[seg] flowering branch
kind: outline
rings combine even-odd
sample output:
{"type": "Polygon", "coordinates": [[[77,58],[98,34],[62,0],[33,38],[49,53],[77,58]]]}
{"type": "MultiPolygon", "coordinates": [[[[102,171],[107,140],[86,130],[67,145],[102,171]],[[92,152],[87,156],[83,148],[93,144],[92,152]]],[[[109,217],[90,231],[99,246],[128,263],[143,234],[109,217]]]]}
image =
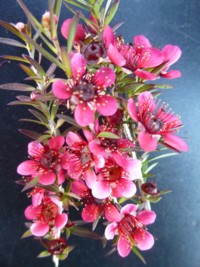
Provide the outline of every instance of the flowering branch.
{"type": "Polygon", "coordinates": [[[110,24],[119,6],[119,0],[87,0],[65,0],[64,4],[75,16],[62,22],[61,29],[59,25],[62,0],[49,1],[49,10],[44,13],[40,22],[35,18],[21,0],[17,0],[27,17],[28,23],[19,22],[15,24],[0,21],[0,25],[16,36],[20,40],[0,38],[1,43],[17,46],[24,51],[21,56],[4,55],[0,58],[20,62],[20,67],[28,76],[25,81],[35,81],[35,87],[28,84],[11,83],[0,85],[1,89],[22,91],[25,95],[18,96],[10,105],[27,105],[34,119],[25,118],[20,120],[39,124],[46,129],[41,133],[20,128],[20,132],[35,140],[28,144],[28,159],[17,166],[17,173],[23,177],[18,183],[24,186],[23,191],[29,190],[28,194],[33,201],[25,210],[25,216],[28,221],[28,230],[24,233],[23,238],[33,235],[39,238],[45,249],[38,257],[53,256],[54,265],[59,266],[59,260],[65,260],[74,247],[69,244],[71,235],[99,239],[104,245],[106,240],[113,240],[113,246],[120,256],[125,257],[132,251],[144,262],[143,258],[139,251],[151,249],[154,244],[154,236],[147,230],[147,225],[155,223],[156,215],[151,209],[150,202],[157,203],[167,191],[159,191],[150,172],[158,163],[150,163],[162,157],[171,156],[172,152],[148,159],[152,151],[162,152],[162,147],[178,152],[189,150],[185,141],[176,135],[182,126],[180,118],[172,113],[167,104],[160,102],[157,98],[162,89],[172,88],[165,84],[154,82],[161,78],[170,79],[181,77],[179,70],[170,70],[171,66],[181,57],[180,47],[168,44],[161,49],[153,47],[148,39],[142,35],[133,37],[133,43],[126,44],[122,37],[115,33],[120,24],[112,28],[110,24]],[[106,223],[105,233],[103,237],[94,231],[101,217],[106,223]],[[72,221],[72,212],[81,213],[82,221],[72,221]],[[62,37],[67,41],[67,45],[62,45],[63,40],[58,40],[58,31],[61,31],[62,37]],[[49,68],[45,70],[42,63],[43,57],[49,62],[49,68]],[[81,225],[92,222],[92,232],[81,225]],[[62,70],[62,77],[58,76],[56,69],[62,70]],[[88,12],[88,17],[82,13],[81,9],[88,12]],[[73,9],[79,7],[79,12],[73,9]]]}

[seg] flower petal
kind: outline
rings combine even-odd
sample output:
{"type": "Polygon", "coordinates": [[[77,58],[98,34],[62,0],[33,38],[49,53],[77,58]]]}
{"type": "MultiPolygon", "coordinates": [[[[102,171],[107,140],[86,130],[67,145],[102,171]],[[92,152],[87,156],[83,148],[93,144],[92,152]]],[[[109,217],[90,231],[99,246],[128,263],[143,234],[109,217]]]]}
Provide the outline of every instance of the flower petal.
{"type": "Polygon", "coordinates": [[[49,147],[55,150],[59,150],[64,144],[65,140],[63,136],[57,136],[55,137],[50,139],[47,144],[48,144],[49,147]]]}
{"type": "Polygon", "coordinates": [[[85,206],[82,212],[82,217],[85,222],[92,222],[96,220],[99,215],[99,210],[98,206],[93,203],[91,204],[89,204],[85,206]]]}
{"type": "Polygon", "coordinates": [[[121,210],[121,214],[124,215],[130,215],[128,214],[135,216],[136,216],[137,205],[133,204],[128,204],[124,206],[121,210]]]}
{"type": "Polygon", "coordinates": [[[164,59],[167,63],[167,65],[168,67],[175,63],[176,62],[177,62],[180,57],[182,53],[181,49],[177,46],[172,45],[168,44],[169,45],[164,46],[162,50],[163,56],[164,54],[164,59]]]}
{"type": "Polygon", "coordinates": [[[105,216],[105,217],[108,221],[109,222],[119,222],[121,218],[120,212],[119,211],[114,205],[114,204],[109,203],[105,205],[105,210],[104,208],[105,216]]]}
{"type": "Polygon", "coordinates": [[[112,191],[110,186],[109,183],[108,183],[104,181],[97,181],[94,185],[92,189],[92,194],[95,198],[102,199],[109,197],[112,191]]]}
{"type": "Polygon", "coordinates": [[[81,79],[84,74],[86,70],[87,63],[84,57],[84,56],[79,53],[75,53],[72,58],[71,60],[71,64],[73,76],[74,79],[78,81],[81,79]]]}
{"type": "Polygon", "coordinates": [[[127,103],[127,109],[130,116],[135,122],[139,122],[138,121],[137,109],[134,101],[132,98],[130,98],[127,103]]]}
{"type": "Polygon", "coordinates": [[[73,149],[73,147],[76,147],[74,146],[85,144],[85,142],[81,137],[80,135],[71,131],[70,130],[67,134],[66,138],[66,142],[69,147],[73,149]]]}
{"type": "Polygon", "coordinates": [[[99,113],[104,116],[109,116],[114,114],[117,110],[117,102],[114,97],[106,95],[102,96],[100,96],[95,100],[97,100],[96,103],[96,107],[99,113]]]}
{"type": "Polygon", "coordinates": [[[146,225],[154,223],[155,219],[156,219],[156,215],[155,212],[148,210],[144,210],[146,211],[141,211],[137,216],[137,217],[142,223],[146,225]]]}
{"type": "Polygon", "coordinates": [[[52,84],[52,86],[53,94],[59,99],[68,99],[70,98],[72,93],[72,89],[67,84],[62,81],[58,81],[60,80],[56,81],[52,84]]]}
{"type": "Polygon", "coordinates": [[[96,155],[102,156],[106,155],[105,149],[98,143],[98,140],[94,140],[90,142],[89,143],[89,148],[92,153],[96,155]]]}
{"type": "Polygon", "coordinates": [[[50,171],[50,172],[44,174],[40,174],[39,177],[39,182],[44,185],[49,185],[54,183],[56,179],[56,175],[55,173],[50,171]]]}
{"type": "Polygon", "coordinates": [[[115,36],[113,32],[113,31],[109,25],[106,25],[106,26],[103,32],[103,40],[106,47],[107,49],[111,43],[112,44],[113,44],[115,40],[115,36]]]}
{"type": "Polygon", "coordinates": [[[42,145],[39,143],[35,141],[31,142],[28,144],[28,154],[32,157],[40,158],[42,153],[43,153],[43,145],[42,145]]]}
{"type": "Polygon", "coordinates": [[[96,179],[96,175],[94,171],[95,170],[90,170],[90,168],[89,168],[85,171],[84,176],[84,178],[87,186],[91,189],[94,185],[96,181],[97,177],[96,179]]]}
{"type": "Polygon", "coordinates": [[[88,130],[84,129],[83,130],[84,135],[89,143],[91,141],[94,139],[94,136],[92,132],[88,130]]]}
{"type": "Polygon", "coordinates": [[[85,197],[84,196],[86,192],[87,195],[88,189],[82,180],[78,181],[76,181],[72,183],[71,187],[71,191],[81,197],[85,197]]]}
{"type": "Polygon", "coordinates": [[[17,173],[21,175],[34,175],[36,171],[36,169],[38,165],[38,163],[36,161],[32,160],[28,160],[23,162],[17,167],[17,173]]]}
{"type": "Polygon", "coordinates": [[[115,233],[117,229],[118,224],[115,222],[114,222],[110,224],[105,228],[105,236],[107,240],[110,240],[114,238],[115,233]]]}
{"type": "Polygon", "coordinates": [[[148,132],[141,131],[138,135],[138,140],[141,147],[144,151],[149,151],[147,152],[153,151],[157,149],[157,141],[153,136],[153,135],[148,133],[148,132]]]}
{"type": "Polygon", "coordinates": [[[94,112],[95,114],[94,110],[91,109],[87,104],[83,103],[84,104],[78,104],[76,107],[74,114],[75,119],[78,124],[83,127],[89,125],[90,123],[94,123],[94,112]]]}
{"type": "Polygon", "coordinates": [[[140,36],[135,36],[134,39],[133,44],[134,42],[134,46],[137,46],[149,48],[152,47],[148,39],[143,35],[138,35],[140,36]]]}
{"type": "Polygon", "coordinates": [[[66,224],[68,220],[68,215],[65,213],[61,213],[63,214],[58,214],[55,220],[55,227],[58,229],[62,229],[66,224]]]}
{"type": "Polygon", "coordinates": [[[131,246],[129,241],[123,237],[120,236],[118,241],[117,244],[117,248],[118,252],[121,257],[125,257],[128,256],[131,250],[131,246]]]}
{"type": "Polygon", "coordinates": [[[102,88],[106,88],[110,86],[114,83],[115,79],[115,73],[111,68],[107,67],[102,67],[104,68],[101,68],[95,73],[94,80],[95,85],[100,87],[102,88]]]}
{"type": "Polygon", "coordinates": [[[37,206],[38,207],[35,207],[31,205],[26,208],[24,213],[26,218],[29,220],[34,220],[38,218],[40,216],[41,212],[41,207],[37,206]]]}
{"type": "Polygon", "coordinates": [[[163,72],[161,73],[161,77],[169,79],[172,79],[181,77],[182,74],[181,73],[179,70],[172,70],[170,71],[165,73],[163,72]]]}
{"type": "Polygon", "coordinates": [[[46,235],[48,233],[49,229],[49,225],[47,223],[40,221],[36,221],[38,222],[33,223],[30,228],[31,231],[33,235],[40,237],[46,235]]]}
{"type": "Polygon", "coordinates": [[[138,63],[138,68],[149,68],[158,66],[163,63],[164,59],[163,53],[159,50],[155,48],[144,48],[140,57],[140,61],[138,63]]]}
{"type": "Polygon", "coordinates": [[[61,169],[58,173],[57,175],[58,179],[58,184],[60,185],[64,182],[66,177],[67,177],[67,172],[65,170],[61,169]]]}
{"type": "Polygon", "coordinates": [[[156,74],[152,73],[149,72],[144,70],[138,69],[135,71],[134,70],[134,74],[140,78],[144,80],[154,80],[158,78],[158,76],[156,74]]]}
{"type": "Polygon", "coordinates": [[[188,151],[188,146],[186,142],[184,140],[177,136],[172,134],[169,134],[162,136],[164,140],[165,143],[173,149],[174,148],[175,150],[182,151],[188,151]]]}
{"type": "Polygon", "coordinates": [[[151,249],[154,244],[154,237],[148,232],[144,230],[143,231],[137,230],[139,231],[135,230],[134,234],[134,238],[137,244],[137,246],[140,250],[144,251],[145,250],[151,249]]]}
{"type": "MultiPolygon", "coordinates": [[[[68,39],[68,38],[70,27],[72,20],[73,19],[68,19],[64,21],[61,27],[61,32],[64,38],[67,39],[68,39]]],[[[85,31],[80,23],[79,25],[78,23],[74,39],[74,42],[78,42],[84,39],[85,37],[85,31]]]]}
{"type": "Polygon", "coordinates": [[[132,181],[125,179],[121,178],[123,179],[118,180],[117,186],[114,188],[113,189],[113,196],[117,198],[122,197],[130,198],[131,197],[135,195],[136,191],[137,190],[135,185],[132,181]]]}
{"type": "Polygon", "coordinates": [[[111,44],[110,44],[107,52],[108,54],[108,56],[110,60],[114,65],[122,67],[123,66],[126,64],[126,60],[125,59],[121,54],[116,47],[111,44]]]}

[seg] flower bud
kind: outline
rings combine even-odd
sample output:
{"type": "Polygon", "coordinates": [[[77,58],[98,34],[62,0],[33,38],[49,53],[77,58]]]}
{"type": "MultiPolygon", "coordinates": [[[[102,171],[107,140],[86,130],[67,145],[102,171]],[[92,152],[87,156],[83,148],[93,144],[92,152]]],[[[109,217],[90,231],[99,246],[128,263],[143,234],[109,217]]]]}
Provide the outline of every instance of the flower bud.
{"type": "Polygon", "coordinates": [[[89,44],[84,47],[82,52],[83,52],[85,58],[89,64],[93,64],[97,63],[100,58],[105,57],[105,49],[103,45],[104,44],[101,44],[97,42],[93,42],[89,44]]]}
{"type": "Polygon", "coordinates": [[[158,195],[159,193],[159,191],[156,184],[152,182],[145,182],[147,183],[143,183],[141,187],[142,191],[147,194],[150,195],[158,195]]]}
{"type": "Polygon", "coordinates": [[[27,32],[27,25],[22,22],[18,22],[18,23],[14,25],[17,30],[21,32],[26,34],[27,32]]]}
{"type": "Polygon", "coordinates": [[[51,240],[48,246],[48,250],[51,254],[52,255],[60,255],[64,250],[67,246],[67,244],[65,240],[66,239],[60,238],[56,238],[58,239],[51,240]]]}
{"type": "MultiPolygon", "coordinates": [[[[47,30],[51,30],[50,16],[50,12],[48,11],[47,11],[43,14],[42,19],[42,24],[43,28],[47,30]]],[[[58,19],[56,15],[54,15],[54,20],[55,24],[58,24],[58,19]]]]}

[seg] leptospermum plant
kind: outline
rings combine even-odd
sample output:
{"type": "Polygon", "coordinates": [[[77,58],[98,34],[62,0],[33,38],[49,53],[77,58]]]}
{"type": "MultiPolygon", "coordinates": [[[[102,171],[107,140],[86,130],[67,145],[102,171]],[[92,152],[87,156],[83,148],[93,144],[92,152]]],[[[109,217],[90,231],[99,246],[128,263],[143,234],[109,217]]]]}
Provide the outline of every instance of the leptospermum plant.
{"type": "Polygon", "coordinates": [[[155,165],[154,161],[160,158],[175,154],[166,152],[168,148],[176,153],[188,150],[187,144],[177,134],[182,126],[180,118],[172,113],[167,104],[161,102],[160,98],[161,90],[171,88],[167,85],[159,83],[160,78],[171,79],[181,77],[181,72],[171,67],[181,57],[181,49],[177,46],[169,44],[160,49],[154,47],[144,35],[135,36],[132,43],[126,43],[121,35],[117,33],[120,24],[113,27],[111,23],[119,5],[119,0],[112,1],[108,0],[69,0],[63,1],[63,8],[67,7],[74,15],[60,22],[59,17],[62,4],[61,0],[49,1],[49,8],[38,21],[21,0],[17,0],[28,20],[23,22],[12,21],[11,23],[0,21],[0,25],[11,32],[17,39],[0,38],[1,43],[16,46],[22,52],[22,56],[1,55],[2,60],[20,62],[19,66],[27,75],[25,84],[13,83],[0,85],[0,89],[22,91],[24,95],[20,95],[9,105],[28,105],[30,113],[35,117],[21,120],[44,126],[44,131],[38,132],[20,128],[21,133],[33,139],[28,145],[27,160],[18,164],[17,173],[23,177],[17,182],[24,186],[23,191],[28,190],[29,204],[24,213],[28,229],[22,237],[33,236],[40,240],[45,250],[40,253],[39,257],[53,256],[53,260],[56,266],[67,257],[74,247],[70,239],[71,234],[101,240],[104,246],[107,240],[112,240],[112,247],[110,253],[116,250],[121,257],[126,257],[132,251],[144,262],[140,251],[151,249],[154,244],[155,238],[147,227],[155,221],[156,215],[149,204],[157,202],[169,191],[159,190],[150,172],[155,165]],[[95,231],[99,221],[105,226],[105,233],[102,237],[95,231]],[[71,218],[73,213],[78,213],[80,220],[75,221],[71,218]],[[160,154],[154,158],[150,156],[153,151],[160,154]],[[45,65],[49,64],[47,69],[42,66],[45,57],[45,65]],[[62,36],[59,41],[58,37],[60,31],[62,36]],[[35,85],[28,85],[31,80],[35,85]]]}

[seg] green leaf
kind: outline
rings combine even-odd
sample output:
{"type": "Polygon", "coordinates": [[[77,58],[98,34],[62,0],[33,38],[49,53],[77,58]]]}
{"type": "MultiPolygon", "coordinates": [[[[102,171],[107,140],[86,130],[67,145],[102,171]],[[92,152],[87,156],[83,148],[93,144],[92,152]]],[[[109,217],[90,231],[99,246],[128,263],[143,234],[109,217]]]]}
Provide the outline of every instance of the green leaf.
{"type": "Polygon", "coordinates": [[[41,134],[36,132],[24,129],[18,129],[20,133],[21,133],[32,139],[36,140],[37,139],[41,136],[41,134]]]}
{"type": "Polygon", "coordinates": [[[33,179],[28,183],[26,185],[22,190],[21,192],[23,192],[37,185],[39,180],[39,177],[36,177],[33,179]]]}
{"type": "Polygon", "coordinates": [[[29,228],[21,237],[21,239],[26,238],[32,236],[32,233],[29,228]]]}
{"type": "Polygon", "coordinates": [[[148,167],[145,171],[144,174],[147,174],[148,173],[159,164],[157,162],[149,166],[148,167]]]}
{"type": "Polygon", "coordinates": [[[110,23],[114,17],[119,6],[120,0],[115,0],[115,1],[109,11],[108,14],[105,19],[104,26],[104,27],[110,23]]]}
{"type": "Polygon", "coordinates": [[[71,231],[71,234],[82,237],[90,238],[92,239],[99,240],[103,238],[98,234],[87,229],[79,226],[77,226],[73,228],[73,231],[71,231]]]}
{"type": "Polygon", "coordinates": [[[55,22],[54,15],[55,15],[54,12],[54,4],[55,0],[53,1],[54,0],[49,0],[49,4],[50,18],[50,24],[51,34],[53,39],[57,38],[57,26],[55,22]]]}
{"type": "Polygon", "coordinates": [[[54,63],[60,68],[64,70],[64,68],[61,62],[55,58],[56,57],[52,55],[46,50],[37,43],[30,37],[29,36],[24,34],[24,35],[29,43],[37,50],[46,58],[50,61],[54,63]]]}
{"type": "Polygon", "coordinates": [[[159,202],[162,198],[159,196],[150,196],[146,197],[147,200],[153,203],[155,203],[159,202]]]}
{"type": "Polygon", "coordinates": [[[73,45],[74,39],[77,29],[79,18],[78,12],[73,18],[70,24],[70,26],[68,34],[67,48],[67,52],[70,53],[71,50],[73,45]]]}
{"type": "Polygon", "coordinates": [[[37,186],[51,192],[60,193],[59,187],[54,184],[50,185],[48,185],[38,184],[37,186]]]}
{"type": "Polygon", "coordinates": [[[115,139],[119,139],[121,138],[117,135],[111,132],[100,132],[97,137],[108,138],[115,139]]]}
{"type": "Polygon", "coordinates": [[[57,256],[59,259],[60,260],[65,260],[67,258],[69,254],[74,248],[73,246],[67,246],[67,247],[63,252],[63,253],[57,256]]]}
{"type": "Polygon", "coordinates": [[[132,91],[136,91],[144,85],[143,83],[134,83],[130,84],[117,88],[117,92],[120,92],[124,93],[132,91]]]}
{"type": "Polygon", "coordinates": [[[41,113],[40,112],[35,110],[29,109],[29,112],[37,118],[42,122],[44,123],[48,123],[48,119],[41,113]]]}
{"type": "Polygon", "coordinates": [[[76,123],[74,119],[69,116],[60,114],[58,114],[57,117],[64,120],[65,121],[70,124],[78,128],[80,128],[80,126],[76,123]]]}
{"type": "Polygon", "coordinates": [[[137,248],[134,246],[132,248],[133,253],[146,265],[146,262],[144,258],[137,248]]]}
{"type": "Polygon", "coordinates": [[[15,40],[7,38],[1,38],[0,36],[0,43],[9,45],[23,48],[25,48],[27,47],[23,44],[15,40]]]}
{"type": "Polygon", "coordinates": [[[164,195],[172,192],[172,190],[163,190],[159,192],[159,195],[164,195]]]}
{"type": "Polygon", "coordinates": [[[45,77],[46,75],[45,71],[44,70],[40,64],[32,58],[30,56],[26,55],[22,55],[27,61],[37,69],[40,75],[45,77]]]}
{"type": "Polygon", "coordinates": [[[16,27],[9,23],[4,21],[0,20],[0,26],[1,26],[8,30],[21,39],[25,42],[26,42],[26,40],[24,36],[20,33],[16,27]]]}
{"type": "Polygon", "coordinates": [[[43,251],[36,257],[41,258],[47,257],[51,255],[51,253],[46,250],[44,251],[43,251]]]}
{"type": "Polygon", "coordinates": [[[35,88],[31,86],[26,84],[16,83],[7,83],[9,84],[4,84],[0,85],[0,89],[8,90],[19,91],[34,91],[35,89],[35,88]]]}
{"type": "Polygon", "coordinates": [[[72,76],[71,62],[70,59],[69,55],[64,47],[61,47],[61,57],[63,65],[64,70],[68,78],[71,78],[72,76]]]}
{"type": "Polygon", "coordinates": [[[91,10],[89,8],[81,4],[74,1],[69,0],[65,0],[65,2],[66,2],[80,8],[85,10],[87,11],[91,10]]]}
{"type": "Polygon", "coordinates": [[[4,58],[5,59],[18,61],[27,63],[27,59],[26,61],[24,58],[16,56],[8,55],[3,55],[5,56],[0,56],[0,58],[4,58]]]}
{"type": "Polygon", "coordinates": [[[58,121],[57,121],[55,129],[58,129],[66,122],[62,119],[58,119],[58,121]]]}
{"type": "Polygon", "coordinates": [[[174,156],[178,155],[178,153],[168,153],[161,155],[154,158],[148,160],[143,163],[149,163],[156,160],[167,157],[174,156]]]}
{"type": "Polygon", "coordinates": [[[62,0],[56,0],[54,6],[54,13],[59,19],[62,4],[62,0]]]}
{"type": "Polygon", "coordinates": [[[31,77],[34,77],[35,75],[34,71],[29,67],[28,66],[23,64],[19,64],[20,67],[25,73],[31,77]]]}

